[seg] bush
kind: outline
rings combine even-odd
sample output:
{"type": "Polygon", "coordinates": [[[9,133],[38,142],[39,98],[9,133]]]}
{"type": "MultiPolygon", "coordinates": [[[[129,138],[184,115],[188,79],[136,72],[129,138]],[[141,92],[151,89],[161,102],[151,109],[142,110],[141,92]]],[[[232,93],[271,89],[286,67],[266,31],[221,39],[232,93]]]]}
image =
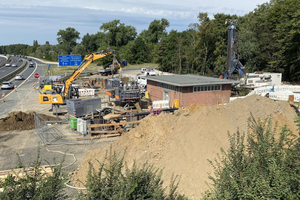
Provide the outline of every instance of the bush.
{"type": "MultiPolygon", "coordinates": [[[[2,187],[4,192],[0,192],[0,199],[11,200],[38,199],[39,200],[45,199],[50,200],[64,199],[67,197],[63,191],[64,185],[61,176],[61,172],[63,159],[60,164],[52,166],[52,173],[51,175],[44,173],[40,167],[41,166],[40,151],[38,147],[38,152],[36,160],[32,164],[34,169],[30,172],[28,168],[23,167],[23,172],[25,176],[21,178],[20,174],[15,172],[14,176],[8,175],[4,182],[0,182],[1,189],[2,187]]],[[[20,159],[20,158],[17,154],[19,163],[18,166],[24,166],[20,159]]]]}
{"type": "Polygon", "coordinates": [[[87,194],[81,194],[79,198],[86,199],[105,199],[116,200],[123,199],[121,200],[132,199],[166,199],[170,200],[181,199],[186,199],[185,197],[176,193],[179,181],[176,179],[179,177],[172,178],[168,195],[165,195],[166,189],[162,187],[163,182],[161,178],[162,174],[162,170],[157,169],[153,165],[145,164],[138,166],[135,162],[131,170],[124,163],[124,155],[118,154],[110,150],[109,156],[107,152],[103,162],[98,161],[100,166],[97,173],[92,164],[90,164],[90,168],[88,173],[86,186],[87,190],[87,194]]]}
{"type": "Polygon", "coordinates": [[[282,128],[279,135],[276,131],[276,128],[272,129],[272,121],[270,116],[266,121],[255,120],[252,116],[249,122],[249,127],[251,131],[248,135],[246,145],[244,141],[245,134],[240,134],[238,130],[234,135],[229,135],[230,147],[226,152],[221,148],[221,156],[213,162],[210,161],[215,170],[214,175],[209,177],[213,182],[212,188],[205,193],[204,199],[300,199],[300,151],[300,147],[299,137],[291,133],[286,126],[282,128]]]}

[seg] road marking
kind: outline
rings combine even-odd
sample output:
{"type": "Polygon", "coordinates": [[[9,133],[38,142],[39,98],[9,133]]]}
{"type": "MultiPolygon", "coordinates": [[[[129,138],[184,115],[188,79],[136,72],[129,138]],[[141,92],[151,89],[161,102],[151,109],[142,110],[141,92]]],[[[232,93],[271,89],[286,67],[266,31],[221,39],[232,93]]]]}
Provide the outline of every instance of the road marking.
{"type": "Polygon", "coordinates": [[[29,90],[27,91],[32,90],[34,89],[30,88],[21,88],[17,90],[20,91],[24,91],[29,90]]]}
{"type": "Polygon", "coordinates": [[[20,103],[18,104],[21,104],[21,110],[23,110],[23,102],[19,95],[19,93],[17,93],[18,98],[20,99],[20,103]]]}
{"type": "MultiPolygon", "coordinates": [[[[18,104],[17,103],[15,107],[19,106],[21,104],[21,109],[23,108],[23,101],[20,99],[21,101],[18,104]]],[[[25,96],[22,97],[23,99],[33,92],[32,91],[35,91],[31,89],[31,91],[27,93],[25,96]]],[[[20,97],[19,97],[20,98],[20,97]]]]}

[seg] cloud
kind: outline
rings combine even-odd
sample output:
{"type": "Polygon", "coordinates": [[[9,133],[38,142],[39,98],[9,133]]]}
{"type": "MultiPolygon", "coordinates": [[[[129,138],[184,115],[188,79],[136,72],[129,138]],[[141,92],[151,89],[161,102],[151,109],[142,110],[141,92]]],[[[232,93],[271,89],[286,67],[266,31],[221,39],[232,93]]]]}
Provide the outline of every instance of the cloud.
{"type": "Polygon", "coordinates": [[[135,26],[138,32],[148,28],[149,24],[155,19],[165,18],[170,22],[170,26],[168,30],[174,29],[180,31],[187,30],[189,23],[196,23],[199,12],[207,12],[211,18],[215,13],[221,13],[243,15],[253,10],[257,4],[265,2],[262,0],[242,1],[232,0],[225,1],[221,0],[202,0],[196,1],[188,0],[184,1],[174,0],[152,0],[151,2],[144,0],[137,1],[129,0],[111,0],[106,2],[93,0],[86,1],[78,0],[68,1],[70,0],[25,0],[12,0],[8,1],[0,1],[0,9],[0,38],[7,38],[0,40],[0,45],[7,45],[13,43],[19,43],[32,44],[32,41],[37,39],[41,43],[48,41],[52,44],[57,44],[56,35],[59,29],[64,29],[68,27],[73,27],[81,33],[81,37],[87,33],[94,34],[98,31],[102,23],[106,23],[115,19],[120,19],[123,24],[135,26]]]}

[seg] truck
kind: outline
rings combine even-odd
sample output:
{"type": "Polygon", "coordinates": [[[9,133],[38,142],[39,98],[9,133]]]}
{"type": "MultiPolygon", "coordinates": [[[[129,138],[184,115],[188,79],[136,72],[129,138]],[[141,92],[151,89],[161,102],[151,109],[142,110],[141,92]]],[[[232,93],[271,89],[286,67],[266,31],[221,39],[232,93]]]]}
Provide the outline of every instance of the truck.
{"type": "Polygon", "coordinates": [[[119,74],[121,70],[121,66],[120,64],[116,58],[116,54],[114,54],[113,63],[113,64],[108,65],[104,66],[104,69],[99,69],[98,71],[102,76],[106,76],[116,74],[119,72],[119,74]]]}

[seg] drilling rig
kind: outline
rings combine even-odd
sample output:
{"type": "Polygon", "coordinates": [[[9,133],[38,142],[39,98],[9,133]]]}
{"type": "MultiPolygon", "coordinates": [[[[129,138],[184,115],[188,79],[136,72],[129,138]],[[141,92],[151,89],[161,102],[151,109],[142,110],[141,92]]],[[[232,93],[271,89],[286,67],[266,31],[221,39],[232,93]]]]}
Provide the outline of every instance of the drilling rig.
{"type": "Polygon", "coordinates": [[[235,70],[239,72],[238,73],[242,75],[245,74],[245,69],[241,62],[239,60],[240,58],[238,49],[237,44],[237,37],[238,39],[236,28],[236,24],[239,22],[236,20],[226,19],[225,22],[225,24],[229,23],[228,30],[228,34],[227,53],[227,63],[226,70],[224,73],[224,78],[226,79],[230,79],[232,78],[232,74],[235,70]]]}

